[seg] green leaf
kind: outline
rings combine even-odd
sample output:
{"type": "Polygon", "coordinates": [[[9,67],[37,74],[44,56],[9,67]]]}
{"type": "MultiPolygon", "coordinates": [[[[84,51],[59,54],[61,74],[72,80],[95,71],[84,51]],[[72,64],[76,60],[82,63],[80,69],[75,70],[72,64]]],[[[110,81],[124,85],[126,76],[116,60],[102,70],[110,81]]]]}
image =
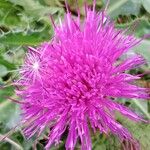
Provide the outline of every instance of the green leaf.
{"type": "MultiPolygon", "coordinates": [[[[119,15],[132,15],[130,14],[134,15],[138,15],[140,10],[141,4],[141,2],[136,0],[110,0],[110,5],[109,3],[108,11],[109,15],[113,18],[115,18],[119,15]]],[[[105,2],[106,4],[106,1],[105,2]]]]}
{"type": "Polygon", "coordinates": [[[12,27],[18,25],[19,25],[20,19],[19,15],[18,15],[22,9],[20,7],[16,6],[13,6],[15,5],[9,2],[4,0],[0,0],[0,19],[1,17],[0,21],[0,25],[6,26],[4,27],[6,28],[7,26],[12,27]]]}
{"type": "MultiPolygon", "coordinates": [[[[61,6],[62,4],[61,5],[62,0],[52,0],[54,1],[47,0],[43,0],[44,2],[45,3],[50,6],[55,6],[57,5],[61,6]]],[[[81,0],[78,1],[80,2],[81,0]]]]}
{"type": "Polygon", "coordinates": [[[5,35],[0,38],[0,43],[4,44],[15,45],[20,45],[18,46],[23,45],[38,45],[42,42],[46,41],[50,39],[50,34],[49,37],[47,32],[47,35],[44,31],[44,33],[40,32],[36,32],[28,34],[25,34],[21,32],[17,32],[19,33],[9,33],[5,35]]]}
{"type": "Polygon", "coordinates": [[[9,116],[9,121],[8,119],[6,126],[8,126],[6,127],[10,129],[14,127],[18,124],[18,121],[19,123],[21,119],[20,116],[21,118],[20,114],[21,112],[19,107],[21,107],[19,105],[15,105],[15,107],[12,114],[11,112],[9,116]]]}
{"type": "Polygon", "coordinates": [[[137,24],[135,28],[135,35],[139,37],[141,37],[145,35],[145,34],[149,34],[150,32],[150,22],[148,21],[149,20],[144,17],[140,18],[139,18],[134,21],[134,24],[138,23],[137,24]]]}
{"type": "Polygon", "coordinates": [[[7,73],[7,68],[3,65],[0,64],[0,77],[2,77],[6,75],[7,73]]]}
{"type": "Polygon", "coordinates": [[[18,105],[15,104],[17,103],[12,102],[5,97],[9,97],[12,96],[13,92],[13,87],[6,87],[8,88],[0,89],[0,115],[1,113],[0,118],[0,123],[3,122],[7,128],[11,129],[11,128],[16,126],[19,121],[20,117],[19,118],[20,108],[19,110],[18,105]]]}
{"type": "Polygon", "coordinates": [[[95,150],[115,150],[119,149],[120,145],[120,143],[116,136],[115,136],[111,134],[108,136],[104,134],[100,134],[98,130],[96,134],[94,134],[94,136],[92,138],[92,149],[95,150]]]}
{"type": "MultiPolygon", "coordinates": [[[[0,89],[0,108],[2,104],[2,102],[6,101],[6,97],[5,99],[6,96],[9,97],[14,93],[13,91],[13,87],[6,87],[8,88],[0,89]]],[[[2,85],[1,84],[1,86],[2,86],[2,85]]]]}
{"type": "Polygon", "coordinates": [[[115,24],[116,28],[120,28],[124,29],[129,28],[130,31],[131,29],[132,34],[134,30],[134,34],[138,37],[141,37],[145,35],[145,34],[149,34],[150,32],[150,24],[147,18],[145,17],[140,17],[142,18],[137,18],[133,20],[130,22],[125,23],[121,24],[116,24],[116,26],[115,24]]]}
{"type": "Polygon", "coordinates": [[[104,144],[100,144],[102,145],[97,144],[94,149],[95,150],[106,150],[106,145],[104,144]]]}
{"type": "Polygon", "coordinates": [[[0,118],[0,122],[5,122],[6,125],[8,123],[10,118],[11,118],[11,115],[9,114],[13,114],[15,110],[15,105],[17,105],[8,100],[6,100],[1,103],[0,104],[0,115],[1,113],[0,118]]]}
{"type": "MultiPolygon", "coordinates": [[[[139,37],[141,37],[146,34],[150,33],[150,24],[146,18],[144,17],[140,18],[138,18],[133,21],[129,23],[123,24],[117,24],[116,27],[118,28],[122,28],[124,29],[129,27],[132,28],[136,23],[136,27],[134,29],[134,34],[139,37]]],[[[148,64],[150,65],[150,41],[145,39],[146,40],[141,41],[138,45],[132,48],[135,52],[140,54],[146,59],[148,64]]]]}
{"type": "Polygon", "coordinates": [[[0,55],[0,64],[6,67],[8,68],[6,69],[12,70],[16,69],[16,68],[15,64],[11,63],[6,60],[0,55]]]}
{"type": "Polygon", "coordinates": [[[149,143],[150,139],[150,124],[138,123],[133,122],[130,120],[126,119],[121,116],[120,115],[119,120],[126,128],[127,128],[140,143],[141,147],[142,147],[141,150],[149,150],[146,148],[150,147],[150,141],[149,143]]]}
{"type": "Polygon", "coordinates": [[[144,114],[146,118],[150,119],[150,115],[148,111],[148,106],[146,102],[144,101],[140,101],[136,99],[133,99],[131,104],[135,104],[138,109],[144,114]]]}
{"type": "Polygon", "coordinates": [[[142,42],[133,48],[133,50],[137,53],[141,54],[147,61],[147,62],[150,66],[150,41],[146,40],[143,40],[142,42]]]}
{"type": "Polygon", "coordinates": [[[143,5],[146,10],[150,13],[150,0],[141,0],[143,5]]]}
{"type": "Polygon", "coordinates": [[[10,2],[14,4],[15,5],[19,5],[23,7],[24,7],[25,10],[29,10],[39,8],[41,8],[41,6],[39,2],[35,0],[7,0],[10,2]]]}
{"type": "Polygon", "coordinates": [[[12,7],[12,4],[9,2],[4,0],[0,0],[0,8],[10,9],[8,8],[12,7]]]}
{"type": "Polygon", "coordinates": [[[59,11],[60,11],[64,10],[62,8],[54,7],[50,7],[44,6],[39,3],[39,1],[31,0],[8,0],[11,2],[15,4],[15,5],[19,5],[23,7],[25,9],[26,13],[32,15],[32,16],[36,16],[41,17],[42,15],[42,17],[47,14],[53,14],[59,11]]]}
{"type": "Polygon", "coordinates": [[[51,8],[47,7],[40,7],[42,8],[31,9],[33,10],[28,10],[28,13],[32,13],[33,16],[40,16],[38,17],[42,16],[43,17],[45,15],[50,15],[54,14],[59,11],[62,11],[62,9],[55,7],[49,7],[51,8]]]}

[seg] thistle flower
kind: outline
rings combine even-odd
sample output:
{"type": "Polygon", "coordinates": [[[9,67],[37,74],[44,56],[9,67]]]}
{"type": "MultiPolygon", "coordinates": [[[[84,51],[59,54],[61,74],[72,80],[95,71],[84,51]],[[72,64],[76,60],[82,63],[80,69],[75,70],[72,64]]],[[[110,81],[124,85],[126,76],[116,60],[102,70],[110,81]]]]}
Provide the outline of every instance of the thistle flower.
{"type": "Polygon", "coordinates": [[[25,135],[30,138],[35,134],[39,137],[43,133],[46,128],[50,129],[46,149],[50,148],[52,144],[58,144],[61,140],[62,135],[68,128],[68,135],[66,141],[66,150],[74,150],[77,141],[81,141],[81,150],[92,150],[92,145],[90,135],[90,129],[95,132],[109,134],[110,132],[116,135],[121,139],[132,140],[132,136],[125,127],[116,121],[115,113],[117,112],[130,119],[138,122],[141,121],[147,122],[146,121],[126,107],[116,101],[117,98],[133,98],[146,99],[150,97],[147,93],[147,89],[137,86],[134,81],[139,78],[139,77],[128,74],[127,71],[140,65],[145,63],[144,59],[139,54],[126,59],[117,64],[121,56],[130,50],[134,46],[141,42],[132,35],[125,35],[126,31],[119,30],[115,29],[114,23],[106,16],[104,11],[96,13],[95,8],[95,1],[94,3],[93,9],[86,7],[86,16],[83,22],[80,19],[80,14],[78,10],[78,18],[73,18],[70,12],[68,10],[63,21],[60,20],[60,24],[54,26],[55,36],[50,42],[46,42],[36,49],[30,47],[25,59],[25,63],[20,72],[22,78],[17,82],[23,87],[15,92],[22,98],[21,110],[23,111],[22,116],[23,123],[28,124],[24,131],[25,135]]]}

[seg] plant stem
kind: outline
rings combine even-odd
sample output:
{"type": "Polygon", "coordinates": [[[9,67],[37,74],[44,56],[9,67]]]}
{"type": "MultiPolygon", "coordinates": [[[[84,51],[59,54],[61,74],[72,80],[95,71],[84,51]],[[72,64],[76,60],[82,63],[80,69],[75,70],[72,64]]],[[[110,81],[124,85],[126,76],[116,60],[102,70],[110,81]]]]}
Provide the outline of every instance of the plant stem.
{"type": "Polygon", "coordinates": [[[5,135],[0,134],[0,139],[5,139],[3,140],[13,145],[16,149],[17,150],[23,150],[23,148],[17,143],[9,138],[4,136],[5,135]]]}

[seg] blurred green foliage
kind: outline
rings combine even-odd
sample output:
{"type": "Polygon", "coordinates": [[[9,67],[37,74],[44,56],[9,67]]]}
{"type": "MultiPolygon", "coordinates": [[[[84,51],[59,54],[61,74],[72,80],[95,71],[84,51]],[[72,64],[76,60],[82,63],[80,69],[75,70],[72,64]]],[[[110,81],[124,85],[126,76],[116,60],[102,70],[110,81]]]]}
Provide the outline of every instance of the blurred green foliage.
{"type": "MultiPolygon", "coordinates": [[[[53,34],[52,26],[50,20],[50,15],[53,15],[55,22],[57,23],[59,17],[63,16],[65,11],[64,0],[0,0],[0,87],[4,85],[9,85],[17,76],[17,70],[22,63],[24,57],[26,52],[27,46],[36,46],[45,41],[50,40],[53,34]]],[[[132,33],[139,38],[146,34],[150,34],[150,0],[111,0],[107,11],[110,16],[115,22],[116,28],[130,28],[132,33]]],[[[14,127],[17,125],[20,119],[19,115],[20,111],[17,105],[9,101],[6,97],[15,97],[13,86],[9,86],[3,89],[0,89],[0,138],[1,138],[14,127]]],[[[21,128],[15,130],[17,131],[11,133],[6,140],[0,143],[0,150],[14,150],[18,149],[29,150],[34,149],[34,138],[28,140],[23,136],[21,128]]],[[[120,117],[119,116],[118,120],[131,131],[136,138],[140,141],[142,146],[142,150],[150,150],[150,125],[138,124],[132,123],[124,118],[120,117]]],[[[116,137],[112,135],[110,137],[106,137],[106,135],[98,135],[92,136],[93,146],[93,150],[119,150],[124,143],[120,144],[116,137]]],[[[137,71],[133,70],[133,74],[142,70],[142,73],[150,67],[150,42],[148,38],[143,40],[141,44],[135,47],[132,51],[143,55],[148,62],[146,66],[137,71]]],[[[150,119],[149,112],[150,108],[149,103],[138,102],[133,100],[134,101],[128,101],[123,99],[119,101],[121,101],[130,107],[132,107],[137,113],[142,114],[147,118],[150,119]]],[[[72,14],[76,15],[76,5],[75,0],[68,0],[68,1],[72,14]]],[[[42,150],[45,144],[46,140],[42,138],[36,143],[37,149],[42,150]]],[[[106,4],[106,0],[97,0],[97,5],[96,7],[98,11],[106,4]]],[[[78,0],[79,6],[81,11],[81,15],[84,16],[84,0],[78,0]]],[[[144,86],[148,86],[149,81],[149,77],[147,78],[143,78],[144,86]]],[[[54,150],[58,149],[63,150],[65,149],[63,141],[61,146],[56,148],[51,148],[54,150]]],[[[87,0],[89,5],[92,5],[92,0],[87,0]]]]}

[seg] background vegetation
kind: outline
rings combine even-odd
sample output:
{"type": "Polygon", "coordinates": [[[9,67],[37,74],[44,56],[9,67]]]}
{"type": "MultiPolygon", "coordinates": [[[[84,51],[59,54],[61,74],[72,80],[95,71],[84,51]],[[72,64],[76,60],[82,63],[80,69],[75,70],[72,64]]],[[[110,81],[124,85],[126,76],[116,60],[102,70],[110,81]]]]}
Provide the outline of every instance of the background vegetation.
{"type": "MultiPolygon", "coordinates": [[[[57,23],[59,17],[62,17],[65,11],[64,0],[0,0],[0,87],[6,84],[6,88],[0,90],[0,138],[3,138],[3,136],[8,135],[8,137],[4,141],[0,143],[0,150],[30,150],[35,148],[35,146],[38,150],[42,150],[46,142],[45,138],[41,138],[41,139],[37,141],[36,146],[33,143],[35,137],[29,140],[26,139],[23,134],[21,128],[17,128],[14,132],[9,132],[12,128],[16,126],[20,119],[19,115],[20,111],[18,105],[11,102],[6,97],[15,97],[14,90],[13,86],[9,86],[13,80],[15,80],[18,76],[17,70],[22,63],[28,46],[35,46],[40,45],[41,42],[50,40],[53,34],[53,31],[49,15],[53,15],[56,23],[57,23]]],[[[132,33],[139,38],[146,34],[150,34],[150,0],[110,0],[110,4],[107,11],[110,16],[115,22],[117,28],[125,28],[129,27],[132,33]]],[[[134,144],[132,143],[124,142],[120,144],[116,137],[115,138],[112,134],[109,138],[105,135],[101,135],[97,134],[92,136],[93,144],[93,150],[120,150],[125,146],[127,150],[134,149],[134,144]]],[[[118,117],[118,120],[132,132],[135,138],[137,138],[140,142],[143,150],[150,150],[150,125],[133,123],[125,118],[118,117]]],[[[150,43],[149,39],[144,39],[140,45],[135,47],[128,55],[132,55],[134,53],[139,53],[147,59],[148,63],[144,66],[138,69],[132,70],[131,71],[132,74],[144,73],[144,72],[149,70],[150,66],[150,43]]],[[[150,103],[141,101],[131,100],[127,100],[121,99],[120,101],[129,107],[133,109],[138,113],[145,116],[145,118],[150,119],[150,103]]],[[[150,76],[146,73],[139,82],[142,86],[146,87],[150,87],[150,76]]],[[[69,0],[70,9],[73,15],[76,16],[76,5],[75,0],[69,0]]],[[[96,7],[98,11],[105,5],[106,1],[104,0],[97,0],[97,5],[96,7]]],[[[82,16],[84,16],[83,0],[78,0],[81,11],[82,16]]],[[[64,150],[64,142],[63,140],[61,146],[53,148],[53,150],[64,150]]],[[[92,0],[87,0],[89,5],[92,5],[92,0]]]]}

